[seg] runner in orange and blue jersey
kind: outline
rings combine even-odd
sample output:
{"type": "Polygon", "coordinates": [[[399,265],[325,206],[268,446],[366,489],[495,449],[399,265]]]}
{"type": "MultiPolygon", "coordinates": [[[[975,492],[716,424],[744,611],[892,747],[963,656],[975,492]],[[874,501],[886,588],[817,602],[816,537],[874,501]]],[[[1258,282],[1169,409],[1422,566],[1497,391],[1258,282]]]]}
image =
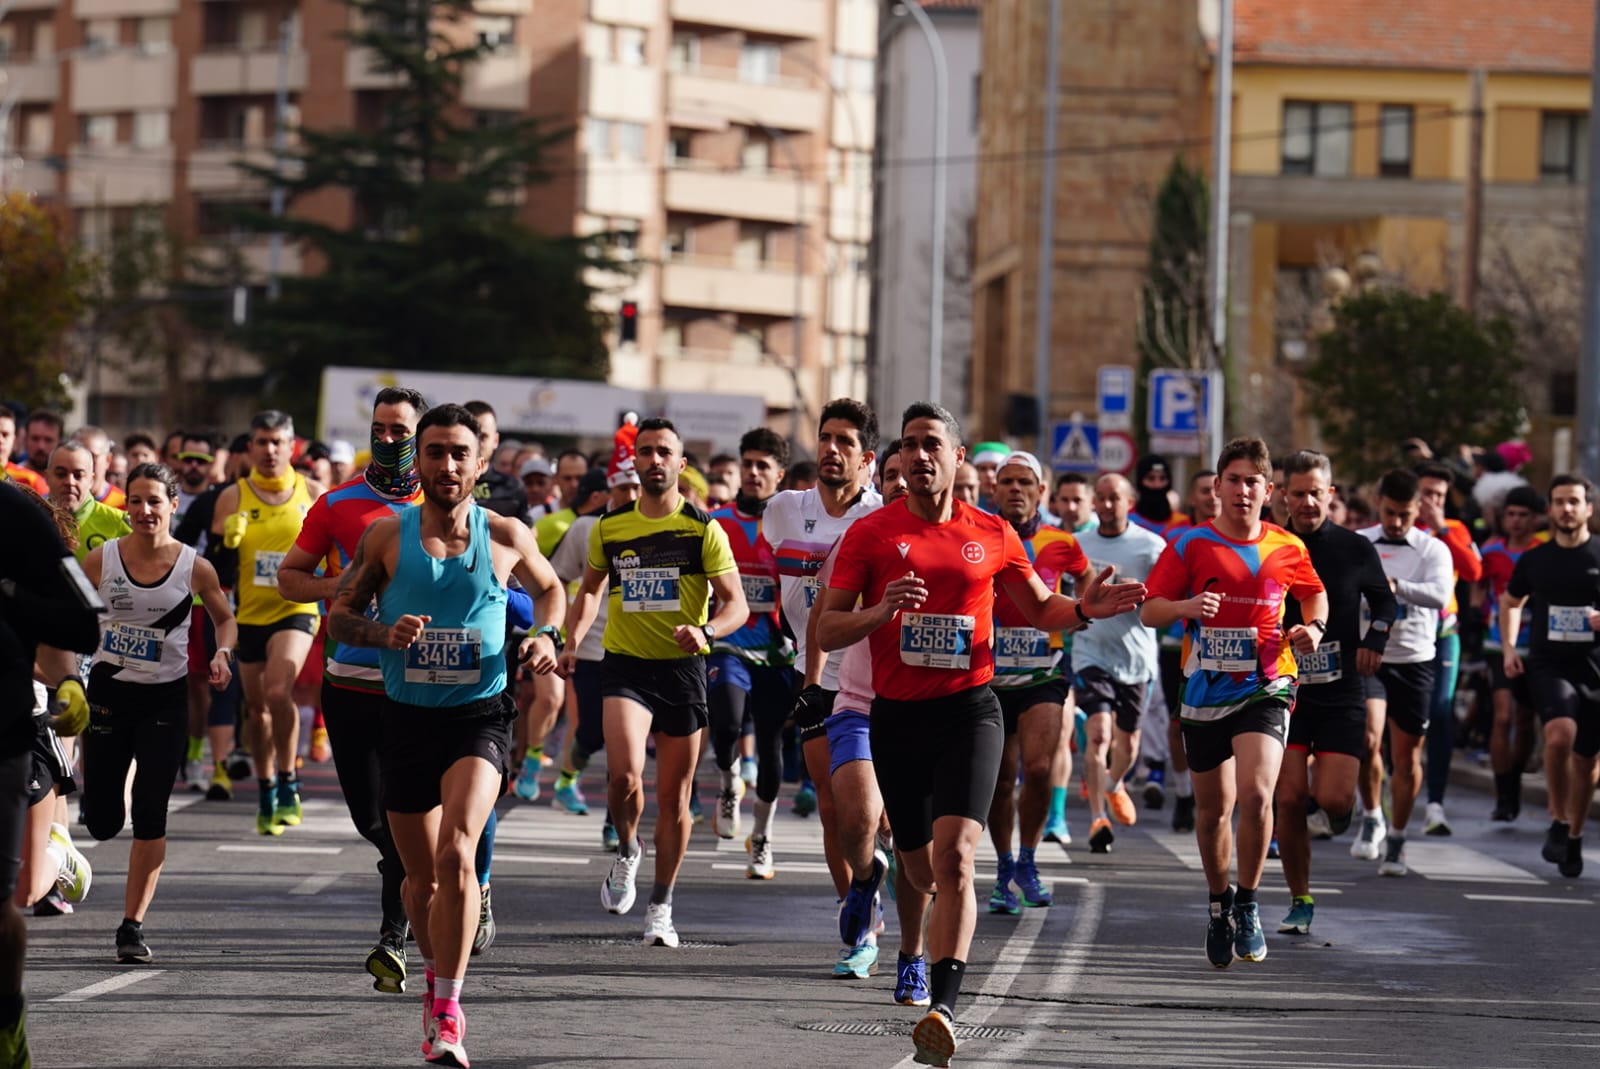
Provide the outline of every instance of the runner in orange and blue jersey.
{"type": "Polygon", "coordinates": [[[1146,581],[1148,598],[1140,612],[1145,625],[1159,629],[1185,619],[1184,682],[1181,710],[1183,740],[1195,791],[1199,846],[1211,897],[1206,944],[1208,959],[1220,969],[1235,960],[1261,961],[1268,952],[1256,898],[1267,855],[1274,787],[1282,763],[1297,674],[1296,653],[1310,654],[1327,631],[1328,598],[1304,544],[1294,535],[1260,518],[1272,490],[1269,450],[1259,439],[1235,439],[1222,449],[1217,466],[1222,509],[1214,521],[1195,528],[1167,547],[1146,581]],[[1229,881],[1234,798],[1239,812],[1237,894],[1229,881]],[[1286,598],[1299,601],[1303,623],[1283,629],[1286,598]]]}
{"type": "Polygon", "coordinates": [[[707,697],[713,750],[721,781],[718,801],[713,812],[713,831],[724,840],[738,837],[741,825],[740,805],[745,786],[737,771],[737,745],[747,711],[755,722],[757,759],[757,825],[769,826],[781,783],[782,733],[793,699],[793,647],[783,632],[779,614],[779,574],[776,556],[762,534],[762,514],[783,480],[789,457],[788,441],[768,428],[755,428],[740,438],[740,489],[734,503],[709,514],[726,532],[751,614],[743,626],[715,640],[707,664],[707,697]]]}

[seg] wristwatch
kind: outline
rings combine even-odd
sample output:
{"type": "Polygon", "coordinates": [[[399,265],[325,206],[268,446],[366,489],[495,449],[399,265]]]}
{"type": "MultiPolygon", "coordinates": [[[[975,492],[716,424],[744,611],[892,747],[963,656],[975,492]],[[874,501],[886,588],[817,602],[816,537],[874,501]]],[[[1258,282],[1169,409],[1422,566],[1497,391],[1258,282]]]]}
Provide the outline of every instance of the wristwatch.
{"type": "Polygon", "coordinates": [[[532,632],[532,637],[548,636],[555,650],[558,654],[564,650],[564,644],[559,627],[547,624],[537,628],[532,632]]]}
{"type": "Polygon", "coordinates": [[[708,644],[716,638],[715,627],[709,622],[701,625],[701,629],[704,634],[708,644]]]}
{"type": "Polygon", "coordinates": [[[230,665],[236,663],[236,658],[234,648],[227,646],[218,646],[217,653],[225,656],[230,665]]]}

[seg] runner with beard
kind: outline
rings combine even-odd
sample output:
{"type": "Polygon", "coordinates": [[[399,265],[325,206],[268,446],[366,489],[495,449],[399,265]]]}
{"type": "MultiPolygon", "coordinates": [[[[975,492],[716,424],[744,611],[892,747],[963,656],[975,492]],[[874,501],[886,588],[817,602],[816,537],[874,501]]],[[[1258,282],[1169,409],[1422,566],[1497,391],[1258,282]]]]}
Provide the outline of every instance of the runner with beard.
{"type": "Polygon", "coordinates": [[[504,793],[510,764],[512,704],[507,698],[506,582],[514,572],[535,602],[536,629],[520,643],[515,658],[543,674],[555,671],[564,590],[524,524],[477,507],[472,489],[483,464],[478,421],[462,406],[442,404],[418,420],[418,467],[423,503],[370,524],[338,586],[330,616],[330,636],[344,645],[378,649],[386,696],[380,763],[383,802],[396,849],[407,873],[402,893],[425,969],[423,1053],[430,1063],[466,1067],[464,1016],[459,1003],[479,904],[473,865],[478,839],[496,799],[504,793]],[[376,598],[377,619],[367,612],[376,598]]]}

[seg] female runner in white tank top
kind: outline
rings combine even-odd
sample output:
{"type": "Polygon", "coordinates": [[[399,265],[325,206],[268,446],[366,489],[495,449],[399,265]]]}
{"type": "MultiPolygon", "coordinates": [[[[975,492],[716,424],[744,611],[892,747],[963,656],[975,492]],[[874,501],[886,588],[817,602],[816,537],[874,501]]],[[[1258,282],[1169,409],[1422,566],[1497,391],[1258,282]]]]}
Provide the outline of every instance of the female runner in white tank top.
{"type": "Polygon", "coordinates": [[[118,835],[125,823],[124,791],[130,763],[137,762],[132,791],[133,844],[130,854],[123,920],[116,933],[117,961],[148,964],[153,958],[141,928],[165,859],[167,804],[187,741],[187,670],[192,598],[198,594],[214,624],[219,650],[210,663],[210,684],[219,691],[228,685],[237,627],[213,566],[171,535],[170,522],[178,499],[178,482],[172,471],[162,464],[139,464],[128,474],[127,509],[133,532],[91,551],[82,567],[110,608],[102,618],[103,640],[91,663],[87,692],[91,722],[83,737],[84,815],[91,836],[102,841],[118,835]]]}

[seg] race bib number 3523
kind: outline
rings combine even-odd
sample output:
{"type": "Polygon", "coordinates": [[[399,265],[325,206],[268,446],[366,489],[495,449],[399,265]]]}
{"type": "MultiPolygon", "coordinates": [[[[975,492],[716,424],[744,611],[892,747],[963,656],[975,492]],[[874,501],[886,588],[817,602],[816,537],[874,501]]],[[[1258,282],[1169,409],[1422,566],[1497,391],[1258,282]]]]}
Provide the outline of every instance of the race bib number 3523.
{"type": "Polygon", "coordinates": [[[1256,644],[1257,640],[1256,629],[1252,627],[1238,628],[1202,627],[1200,633],[1200,651],[1199,666],[1202,670],[1227,673],[1245,673],[1257,671],[1259,667],[1256,644]]]}
{"type": "Polygon", "coordinates": [[[102,648],[105,659],[125,669],[149,671],[155,669],[161,659],[165,635],[159,630],[118,621],[108,624],[104,635],[102,648]]]}
{"type": "Polygon", "coordinates": [[[976,621],[972,615],[906,613],[901,615],[900,638],[900,653],[902,662],[914,666],[965,670],[970,668],[976,621]]]}

